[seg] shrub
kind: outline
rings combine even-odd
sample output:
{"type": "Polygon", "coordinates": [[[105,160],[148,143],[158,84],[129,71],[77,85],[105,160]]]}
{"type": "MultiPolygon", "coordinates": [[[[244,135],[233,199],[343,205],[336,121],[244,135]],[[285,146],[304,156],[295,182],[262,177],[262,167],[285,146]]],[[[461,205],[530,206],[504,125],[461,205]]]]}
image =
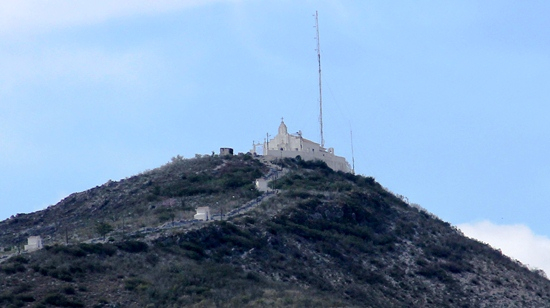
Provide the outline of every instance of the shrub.
{"type": "Polygon", "coordinates": [[[373,272],[371,271],[361,277],[366,282],[370,284],[384,284],[387,282],[385,277],[381,274],[376,272],[373,272]]]}
{"type": "Polygon", "coordinates": [[[455,274],[471,270],[471,265],[468,263],[464,261],[458,261],[460,262],[456,262],[446,263],[442,264],[442,268],[443,268],[455,274]]]}
{"type": "Polygon", "coordinates": [[[248,272],[246,275],[246,279],[256,282],[259,282],[261,278],[260,277],[258,274],[252,272],[248,272]]]}
{"type": "Polygon", "coordinates": [[[49,276],[50,276],[54,278],[68,282],[74,282],[72,274],[66,269],[57,269],[55,270],[49,271],[49,276]]]}
{"type": "Polygon", "coordinates": [[[95,227],[97,233],[105,240],[107,234],[113,231],[113,227],[109,224],[104,222],[98,222],[95,227]]]}
{"type": "Polygon", "coordinates": [[[23,294],[21,295],[16,296],[16,299],[20,301],[28,303],[36,301],[36,300],[33,295],[23,294]]]}
{"type": "Polygon", "coordinates": [[[0,304],[4,304],[13,303],[11,302],[15,301],[15,296],[13,294],[9,294],[5,293],[4,294],[0,294],[0,304]]]}
{"type": "Polygon", "coordinates": [[[246,216],[243,218],[243,222],[249,224],[255,224],[256,222],[255,218],[254,218],[250,216],[246,216]]]}
{"type": "Polygon", "coordinates": [[[72,295],[76,294],[76,290],[71,286],[67,286],[63,288],[63,292],[68,295],[72,295]]]}
{"type": "Polygon", "coordinates": [[[18,272],[23,272],[27,270],[23,264],[16,263],[18,264],[7,265],[2,267],[1,270],[7,274],[10,275],[14,274],[18,272]]]}
{"type": "Polygon", "coordinates": [[[179,244],[181,248],[184,249],[184,254],[188,257],[195,260],[199,260],[205,257],[206,255],[203,248],[200,246],[194,243],[190,242],[183,242],[179,244]]]}
{"type": "Polygon", "coordinates": [[[449,248],[441,246],[427,246],[425,250],[427,255],[432,255],[438,258],[447,258],[451,255],[451,251],[449,248]]]}
{"type": "Polygon", "coordinates": [[[90,244],[82,243],[78,245],[78,247],[85,252],[91,254],[103,255],[112,256],[116,253],[117,247],[111,244],[90,244]]]}
{"type": "Polygon", "coordinates": [[[67,299],[64,295],[56,293],[52,294],[50,294],[45,297],[43,301],[43,304],[47,304],[56,306],[61,307],[84,307],[84,304],[67,299]]]}
{"type": "Polygon", "coordinates": [[[156,211],[157,218],[160,224],[168,221],[174,221],[176,214],[173,209],[167,209],[163,208],[156,211]]]}
{"type": "Polygon", "coordinates": [[[61,252],[71,256],[79,258],[80,257],[84,257],[87,255],[86,252],[79,247],[71,246],[56,246],[58,247],[54,248],[54,253],[56,253],[61,252]]]}
{"type": "Polygon", "coordinates": [[[432,279],[437,279],[442,282],[444,283],[448,283],[453,281],[453,279],[445,270],[438,266],[434,264],[430,264],[430,265],[425,266],[418,270],[417,272],[418,274],[426,277],[432,279]]]}
{"type": "Polygon", "coordinates": [[[324,161],[320,160],[313,160],[309,161],[301,160],[301,159],[297,161],[298,166],[308,169],[318,169],[330,172],[334,172],[324,161]]]}
{"type": "Polygon", "coordinates": [[[14,294],[19,294],[31,291],[32,289],[31,285],[26,283],[20,285],[11,292],[14,294]]]}
{"type": "Polygon", "coordinates": [[[125,241],[123,242],[117,243],[116,246],[121,250],[131,253],[137,253],[144,252],[148,251],[149,247],[147,243],[139,241],[125,241]]]}
{"type": "Polygon", "coordinates": [[[145,261],[149,264],[153,266],[155,266],[160,260],[160,259],[156,254],[150,253],[146,255],[145,261]]]}
{"type": "Polygon", "coordinates": [[[294,191],[290,191],[287,193],[289,197],[294,198],[306,199],[312,196],[308,191],[296,191],[292,190],[294,191]]]}
{"type": "Polygon", "coordinates": [[[130,291],[143,290],[147,288],[149,284],[149,283],[141,279],[137,278],[129,278],[124,282],[125,284],[125,289],[129,290],[130,291]]]}
{"type": "Polygon", "coordinates": [[[29,263],[29,260],[26,258],[20,255],[13,257],[9,259],[9,262],[12,263],[16,263],[25,264],[29,263]]]}

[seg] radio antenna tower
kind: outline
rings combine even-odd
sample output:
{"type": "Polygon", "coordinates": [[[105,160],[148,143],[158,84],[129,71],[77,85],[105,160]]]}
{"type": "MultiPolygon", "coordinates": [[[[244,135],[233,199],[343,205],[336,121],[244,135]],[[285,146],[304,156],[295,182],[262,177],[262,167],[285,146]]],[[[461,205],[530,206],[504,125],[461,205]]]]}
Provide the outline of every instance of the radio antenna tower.
{"type": "Polygon", "coordinates": [[[321,67],[321,63],[320,42],[319,32],[318,17],[318,13],[316,10],[315,17],[316,26],[316,30],[317,50],[316,48],[317,53],[319,72],[319,95],[320,113],[319,118],[320,128],[321,142],[320,144],[323,149],[324,147],[323,125],[323,118],[322,97],[322,88],[321,67]]]}

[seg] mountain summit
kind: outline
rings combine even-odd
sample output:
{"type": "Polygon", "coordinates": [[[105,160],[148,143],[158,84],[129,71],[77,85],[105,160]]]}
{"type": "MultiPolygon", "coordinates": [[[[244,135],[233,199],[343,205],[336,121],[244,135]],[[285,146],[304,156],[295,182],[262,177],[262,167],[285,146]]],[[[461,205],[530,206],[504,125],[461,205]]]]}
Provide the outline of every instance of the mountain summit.
{"type": "Polygon", "coordinates": [[[17,215],[0,223],[0,246],[4,247],[4,258],[0,266],[0,305],[8,307],[258,307],[550,307],[550,283],[541,272],[533,271],[486,245],[462,235],[459,230],[422,209],[410,205],[384,188],[372,178],[334,171],[323,162],[287,158],[271,163],[248,155],[233,156],[198,156],[192,159],[174,158],[166,165],[117,182],[112,181],[84,192],[72,194],[57,204],[39,212],[17,215]],[[17,252],[30,236],[41,236],[45,248],[34,252],[17,252]],[[196,208],[208,206],[212,220],[193,220],[196,208]],[[254,180],[269,177],[269,190],[263,194],[255,188],[254,180]]]}

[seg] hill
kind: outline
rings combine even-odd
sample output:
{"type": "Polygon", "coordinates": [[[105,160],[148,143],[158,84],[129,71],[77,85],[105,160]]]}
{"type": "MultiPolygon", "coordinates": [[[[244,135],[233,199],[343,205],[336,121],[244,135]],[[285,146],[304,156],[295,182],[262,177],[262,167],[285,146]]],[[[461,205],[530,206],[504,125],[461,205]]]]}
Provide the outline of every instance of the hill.
{"type": "Polygon", "coordinates": [[[274,166],[246,155],[221,157],[209,156],[190,159],[175,158],[167,165],[118,182],[110,182],[85,192],[74,194],[46,210],[26,215],[19,215],[0,224],[0,243],[4,246],[20,243],[27,235],[44,235],[47,246],[40,251],[13,256],[0,265],[0,305],[17,307],[183,307],[254,307],[258,306],[337,307],[542,307],[550,306],[550,281],[486,245],[465,237],[455,228],[423,210],[412,206],[385,189],[372,178],[333,171],[323,163],[286,159],[274,166]],[[270,184],[278,193],[261,195],[252,184],[253,179],[284,168],[286,174],[270,184]],[[226,213],[225,219],[206,222],[189,221],[195,207],[209,204],[215,213],[226,213]],[[94,229],[99,220],[114,227],[104,242],[94,229]]]}
{"type": "Polygon", "coordinates": [[[109,181],[105,184],[80,193],[73,193],[55,205],[44,210],[28,214],[16,214],[7,220],[0,222],[0,247],[22,246],[30,235],[40,235],[46,243],[78,243],[97,236],[95,227],[98,222],[110,224],[115,230],[114,237],[120,237],[125,233],[131,233],[143,228],[160,225],[166,222],[192,218],[196,207],[207,204],[217,211],[222,207],[232,208],[244,203],[260,195],[254,188],[253,181],[265,172],[267,167],[249,156],[234,157],[204,156],[197,155],[194,159],[184,159],[179,156],[172,158],[171,162],[161,167],[118,181],[109,181]]]}

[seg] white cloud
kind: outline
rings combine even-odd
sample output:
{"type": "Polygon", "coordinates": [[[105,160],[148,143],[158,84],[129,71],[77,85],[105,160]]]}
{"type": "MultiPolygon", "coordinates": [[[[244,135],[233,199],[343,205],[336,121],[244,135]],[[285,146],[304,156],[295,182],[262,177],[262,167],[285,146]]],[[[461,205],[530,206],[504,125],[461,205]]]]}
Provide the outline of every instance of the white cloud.
{"type": "Polygon", "coordinates": [[[139,46],[133,50],[123,49],[115,52],[98,48],[59,45],[55,47],[42,39],[36,40],[34,35],[70,27],[96,24],[113,19],[164,13],[193,8],[219,2],[237,2],[235,0],[131,0],[64,1],[58,0],[47,1],[33,0],[0,0],[0,37],[4,37],[0,54],[0,95],[29,82],[55,81],[60,78],[76,81],[84,80],[94,82],[138,82],[144,71],[158,65],[164,65],[153,45],[139,46]]]}
{"type": "Polygon", "coordinates": [[[230,0],[131,0],[111,0],[77,1],[53,0],[48,1],[36,0],[2,0],[0,4],[0,34],[16,34],[31,31],[46,31],[53,28],[66,27],[98,23],[111,19],[136,15],[149,15],[199,6],[203,6],[211,3],[230,0]]]}
{"type": "Polygon", "coordinates": [[[550,276],[550,238],[543,236],[534,234],[530,228],[524,225],[519,224],[511,225],[497,225],[489,221],[482,221],[475,223],[467,223],[458,225],[458,228],[462,230],[465,235],[489,244],[493,247],[500,250],[505,254],[527,265],[531,268],[536,268],[544,270],[550,276]]]}

